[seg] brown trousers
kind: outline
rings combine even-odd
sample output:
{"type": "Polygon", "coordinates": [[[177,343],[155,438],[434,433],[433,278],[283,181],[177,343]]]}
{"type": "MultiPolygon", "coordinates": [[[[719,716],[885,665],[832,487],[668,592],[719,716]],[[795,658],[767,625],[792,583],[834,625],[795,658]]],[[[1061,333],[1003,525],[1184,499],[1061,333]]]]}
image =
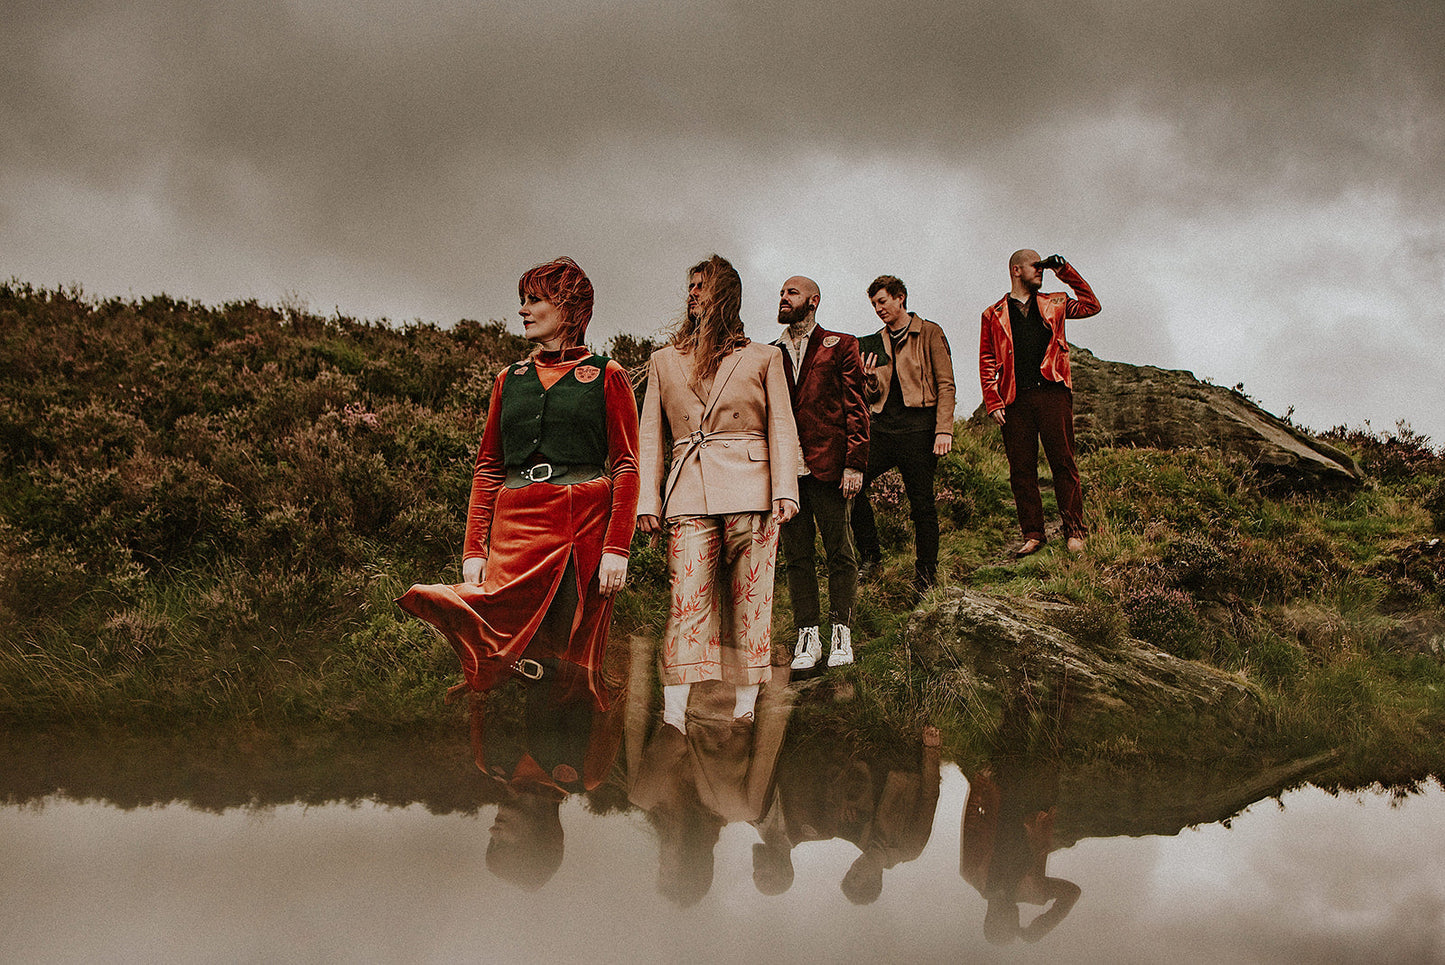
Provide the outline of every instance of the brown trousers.
{"type": "Polygon", "coordinates": [[[1062,519],[1064,538],[1085,537],[1081,484],[1074,456],[1072,392],[1062,385],[1022,389],[1014,402],[1006,407],[1002,436],[1010,471],[1010,484],[1014,497],[1021,530],[1025,539],[1045,540],[1045,525],[1037,471],[1040,442],[1052,472],[1056,499],[1062,519]]]}

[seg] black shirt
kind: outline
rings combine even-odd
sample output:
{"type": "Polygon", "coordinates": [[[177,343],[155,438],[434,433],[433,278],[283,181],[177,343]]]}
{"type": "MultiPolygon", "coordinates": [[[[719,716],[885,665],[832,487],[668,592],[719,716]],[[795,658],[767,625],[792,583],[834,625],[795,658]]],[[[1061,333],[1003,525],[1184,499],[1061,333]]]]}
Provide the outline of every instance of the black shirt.
{"type": "Polygon", "coordinates": [[[1043,320],[1038,308],[1036,295],[1031,295],[1023,304],[1011,296],[1007,298],[1014,353],[1014,373],[1017,390],[1032,388],[1051,382],[1042,376],[1041,367],[1053,332],[1043,320]]]}

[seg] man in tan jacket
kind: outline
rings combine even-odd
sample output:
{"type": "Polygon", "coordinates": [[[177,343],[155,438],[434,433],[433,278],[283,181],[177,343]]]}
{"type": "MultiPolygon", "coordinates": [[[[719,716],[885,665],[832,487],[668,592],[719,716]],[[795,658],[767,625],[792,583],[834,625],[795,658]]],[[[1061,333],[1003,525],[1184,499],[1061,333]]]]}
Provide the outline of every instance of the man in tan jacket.
{"type": "Polygon", "coordinates": [[[737,686],[736,719],[752,713],[759,685],[771,677],[771,611],[779,525],[795,515],[798,507],[797,466],[798,441],[782,357],[775,347],[748,341],[739,315],[742,286],[736,270],[716,254],[690,270],[687,318],[670,341],[650,358],[640,430],[638,529],[645,533],[666,529],[672,599],[663,642],[664,721],[683,730],[690,685],[706,680],[721,680],[737,686]],[[671,466],[664,474],[669,449],[671,466]]]}
{"type": "Polygon", "coordinates": [[[939,326],[907,310],[907,288],[896,276],[882,275],[868,286],[869,298],[884,328],[860,341],[865,380],[865,395],[872,411],[868,465],[861,492],[853,507],[852,526],[864,575],[881,560],[881,548],[868,493],[873,480],[891,468],[898,467],[909,503],[915,534],[915,585],[921,592],[936,580],[939,532],[934,493],[934,477],[938,459],[951,450],[955,395],[953,368],[947,339],[939,326]]]}

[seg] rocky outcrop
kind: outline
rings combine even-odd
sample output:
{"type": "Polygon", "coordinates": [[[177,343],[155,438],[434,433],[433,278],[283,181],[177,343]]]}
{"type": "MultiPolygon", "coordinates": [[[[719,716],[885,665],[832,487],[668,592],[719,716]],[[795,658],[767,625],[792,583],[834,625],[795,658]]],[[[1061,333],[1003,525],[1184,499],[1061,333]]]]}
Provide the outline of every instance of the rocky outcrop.
{"type": "MultiPolygon", "coordinates": [[[[1199,381],[1189,372],[1103,360],[1076,346],[1070,346],[1076,434],[1081,449],[1103,446],[1135,446],[1168,449],[1211,449],[1252,463],[1267,486],[1311,492],[1355,488],[1365,480],[1353,457],[1263,410],[1241,392],[1199,381]]],[[[984,417],[981,407],[974,415],[974,421],[984,417]]]]}
{"type": "Polygon", "coordinates": [[[1239,677],[1200,663],[1175,657],[1144,643],[1124,637],[1080,640],[1089,630],[1078,626],[1079,611],[1063,605],[1001,600],[970,590],[956,588],[928,607],[912,613],[906,631],[911,654],[932,674],[962,674],[967,690],[981,698],[980,704],[1001,706],[1017,702],[1018,691],[1025,691],[1030,703],[1038,707],[1057,706],[1073,727],[1083,733],[1094,724],[1109,732],[1127,732],[1132,724],[1149,719],[1191,717],[1211,724],[1221,734],[1250,732],[1259,722],[1261,703],[1258,693],[1239,677]],[[1074,622],[1077,634],[1059,628],[1074,622]]]}

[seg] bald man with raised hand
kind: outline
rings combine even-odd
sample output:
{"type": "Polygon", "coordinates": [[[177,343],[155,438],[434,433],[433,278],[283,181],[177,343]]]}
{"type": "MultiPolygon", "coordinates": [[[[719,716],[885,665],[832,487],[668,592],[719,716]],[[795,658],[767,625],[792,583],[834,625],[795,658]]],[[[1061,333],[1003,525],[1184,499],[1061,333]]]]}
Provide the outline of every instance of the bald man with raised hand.
{"type": "Polygon", "coordinates": [[[1033,249],[1020,249],[1009,258],[1010,292],[982,313],[979,364],[985,409],[1000,427],[1010,470],[1010,483],[1024,541],[1015,555],[1022,558],[1039,550],[1047,542],[1037,470],[1038,449],[1041,442],[1051,469],[1067,547],[1073,554],[1083,551],[1085,534],[1081,486],[1074,455],[1072,390],[1065,319],[1090,317],[1100,312],[1100,303],[1079,273],[1058,254],[1043,260],[1033,249]],[[1074,294],[1041,292],[1043,274],[1050,269],[1074,294]]]}
{"type": "Polygon", "coordinates": [[[819,589],[814,547],[815,534],[821,534],[828,567],[829,653],[826,666],[839,666],[853,662],[850,627],[859,567],[850,524],[853,497],[860,489],[868,459],[869,414],[863,391],[862,362],[855,336],[828,331],[817,324],[816,311],[822,297],[814,280],[794,275],[781,287],[778,320],[787,329],[775,343],[782,353],[800,446],[798,513],[782,525],[781,536],[797,633],[794,670],[812,670],[822,657],[819,589]]]}

